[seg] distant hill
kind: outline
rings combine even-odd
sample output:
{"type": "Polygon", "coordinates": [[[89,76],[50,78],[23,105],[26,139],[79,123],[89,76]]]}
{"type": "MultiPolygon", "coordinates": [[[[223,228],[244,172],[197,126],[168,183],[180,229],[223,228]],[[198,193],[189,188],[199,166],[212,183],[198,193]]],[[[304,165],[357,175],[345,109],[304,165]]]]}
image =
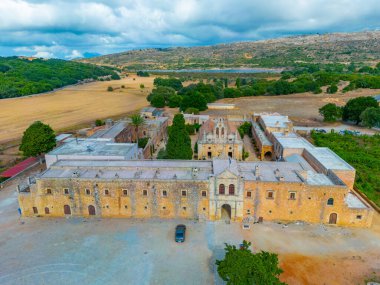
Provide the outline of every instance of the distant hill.
{"type": "Polygon", "coordinates": [[[34,94],[50,91],[64,86],[78,83],[79,81],[104,79],[109,78],[118,79],[119,77],[113,68],[97,66],[97,65],[81,63],[56,59],[42,59],[30,57],[0,57],[0,99],[5,98],[19,97],[34,94]]]}
{"type": "Polygon", "coordinates": [[[132,50],[120,53],[79,60],[84,62],[117,66],[132,70],[155,69],[213,68],[244,67],[288,67],[303,63],[347,63],[352,62],[370,65],[380,61],[380,30],[371,32],[347,33],[340,33],[320,35],[298,36],[251,42],[243,42],[186,48],[180,47],[132,50]]]}

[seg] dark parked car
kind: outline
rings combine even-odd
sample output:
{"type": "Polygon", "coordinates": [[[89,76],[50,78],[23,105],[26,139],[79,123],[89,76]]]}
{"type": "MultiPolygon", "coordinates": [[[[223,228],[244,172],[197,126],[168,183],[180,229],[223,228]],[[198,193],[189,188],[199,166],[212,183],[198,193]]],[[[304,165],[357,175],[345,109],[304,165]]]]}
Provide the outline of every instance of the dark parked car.
{"type": "Polygon", "coordinates": [[[177,225],[175,231],[175,241],[177,242],[181,242],[181,243],[185,241],[186,226],[181,224],[182,225],[177,225]]]}

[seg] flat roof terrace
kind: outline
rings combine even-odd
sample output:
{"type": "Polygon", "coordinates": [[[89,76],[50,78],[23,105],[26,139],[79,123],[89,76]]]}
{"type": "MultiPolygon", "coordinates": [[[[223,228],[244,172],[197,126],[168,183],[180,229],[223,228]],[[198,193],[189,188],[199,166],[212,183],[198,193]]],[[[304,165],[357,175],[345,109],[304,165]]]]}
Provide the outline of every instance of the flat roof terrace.
{"type": "Polygon", "coordinates": [[[312,148],[304,150],[311,155],[320,163],[327,169],[336,170],[355,170],[355,169],[330,149],[325,147],[314,147],[312,148]]]}
{"type": "Polygon", "coordinates": [[[270,114],[266,115],[261,115],[260,117],[264,123],[266,127],[277,128],[286,128],[291,122],[288,117],[289,116],[270,114]]]}
{"type": "Polygon", "coordinates": [[[134,143],[112,143],[110,139],[81,139],[72,139],[68,140],[62,145],[48,153],[48,155],[72,155],[95,156],[127,156],[132,151],[137,151],[137,145],[134,143]]]}

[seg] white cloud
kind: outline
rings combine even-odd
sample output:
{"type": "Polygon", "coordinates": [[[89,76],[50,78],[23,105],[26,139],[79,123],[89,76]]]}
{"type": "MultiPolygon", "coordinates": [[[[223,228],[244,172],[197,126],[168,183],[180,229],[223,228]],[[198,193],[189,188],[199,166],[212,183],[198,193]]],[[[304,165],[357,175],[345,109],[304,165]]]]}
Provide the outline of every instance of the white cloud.
{"type": "Polygon", "coordinates": [[[150,0],[46,0],[0,0],[0,9],[2,15],[0,19],[0,41],[1,51],[32,53],[42,55],[72,58],[89,51],[104,53],[123,50],[135,47],[207,44],[223,42],[262,39],[281,35],[336,31],[356,31],[380,28],[380,6],[377,0],[239,0],[162,0],[158,1],[150,0]],[[42,48],[42,50],[36,50],[36,46],[42,48]]]}

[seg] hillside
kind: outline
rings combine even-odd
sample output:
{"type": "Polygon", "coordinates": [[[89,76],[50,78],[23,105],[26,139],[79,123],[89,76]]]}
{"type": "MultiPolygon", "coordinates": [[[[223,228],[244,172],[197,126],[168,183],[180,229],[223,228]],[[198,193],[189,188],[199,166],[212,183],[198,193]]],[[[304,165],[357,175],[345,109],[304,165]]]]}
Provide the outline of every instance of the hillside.
{"type": "Polygon", "coordinates": [[[150,69],[172,69],[195,68],[210,68],[215,67],[219,68],[236,67],[289,67],[303,62],[312,63],[345,63],[352,62],[370,65],[380,60],[380,30],[371,32],[346,33],[289,37],[269,40],[250,42],[243,42],[210,46],[184,48],[182,47],[132,50],[126,52],[79,60],[85,62],[118,66],[131,70],[150,69]]]}
{"type": "Polygon", "coordinates": [[[95,80],[109,77],[113,79],[118,79],[119,77],[115,71],[109,67],[102,67],[94,65],[56,59],[47,59],[49,60],[34,58],[10,57],[0,57],[0,99],[5,98],[19,97],[34,94],[50,91],[65,86],[77,83],[86,79],[95,80]]]}

